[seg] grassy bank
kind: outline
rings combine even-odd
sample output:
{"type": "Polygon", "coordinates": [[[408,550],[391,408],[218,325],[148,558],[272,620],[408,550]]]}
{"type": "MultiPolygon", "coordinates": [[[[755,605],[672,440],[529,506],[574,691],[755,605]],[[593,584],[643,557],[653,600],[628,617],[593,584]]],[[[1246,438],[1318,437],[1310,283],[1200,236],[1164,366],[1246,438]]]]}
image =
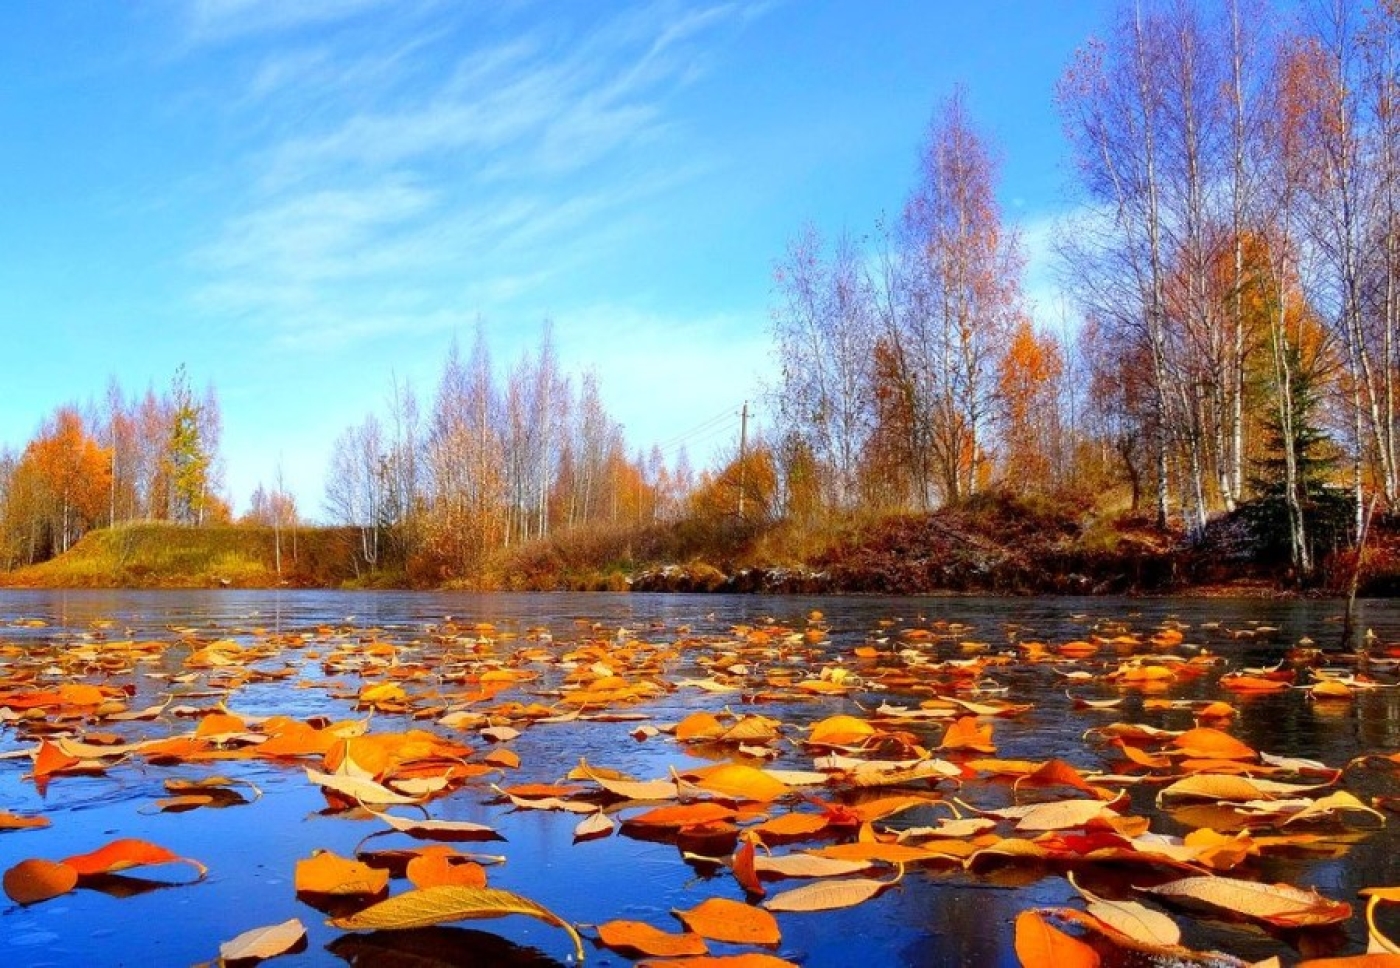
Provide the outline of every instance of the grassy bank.
{"type": "Polygon", "coordinates": [[[0,584],[15,587],[172,587],[333,587],[362,580],[353,567],[354,531],[336,528],[301,528],[281,533],[281,571],[277,566],[277,536],[271,528],[243,526],[186,527],[148,522],[89,532],[71,550],[55,559],[0,575],[0,584]]]}
{"type": "MultiPolygon", "coordinates": [[[[1237,520],[1214,521],[1203,541],[1192,543],[1181,533],[1159,531],[1141,515],[1109,512],[1089,501],[986,495],[931,514],[865,515],[834,518],[810,525],[691,519],[639,527],[594,525],[561,531],[547,539],[501,549],[472,576],[441,576],[420,570],[364,572],[355,568],[358,531],[341,528],[304,528],[281,534],[281,570],[277,566],[277,536],[268,528],[238,526],[193,528],[144,523],[94,531],[58,559],[0,575],[0,585],[15,587],[445,587],[497,590],[711,591],[1052,594],[1279,594],[1302,590],[1345,595],[1355,562],[1354,552],[1342,548],[1325,557],[1313,582],[1300,587],[1283,562],[1261,560],[1237,520]]],[[[1400,523],[1378,520],[1361,567],[1359,587],[1362,595],[1400,595],[1400,523]]]]}

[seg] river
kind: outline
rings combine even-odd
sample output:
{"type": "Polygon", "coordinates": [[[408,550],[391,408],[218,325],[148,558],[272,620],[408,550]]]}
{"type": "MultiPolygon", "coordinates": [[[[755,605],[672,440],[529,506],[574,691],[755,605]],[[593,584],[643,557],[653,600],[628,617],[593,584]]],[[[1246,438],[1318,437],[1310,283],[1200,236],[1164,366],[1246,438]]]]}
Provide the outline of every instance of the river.
{"type": "MultiPolygon", "coordinates": [[[[859,672],[851,651],[862,644],[893,651],[900,629],[963,625],[939,647],[945,656],[1017,653],[1016,643],[1034,639],[1055,645],[1107,630],[1148,636],[1167,621],[1183,628],[1182,657],[1217,654],[1226,669],[1271,665],[1304,639],[1327,651],[1340,642],[1339,603],[1327,601],[936,597],[807,597],[555,594],[344,593],[316,591],[52,592],[0,591],[0,676],[33,666],[23,656],[128,639],[171,642],[159,664],[91,681],[126,686],[134,709],[175,694],[177,703],[210,705],[221,700],[238,715],[355,718],[353,679],[323,673],[316,635],[354,633],[428,655],[432,630],[490,623],[503,650],[529,641],[562,651],[584,642],[691,642],[665,671],[670,680],[701,679],[713,671],[695,660],[724,652],[735,627],[773,622],[802,631],[815,610],[829,632],[803,659],[812,674],[836,656],[859,672]],[[250,681],[224,697],[176,676],[196,644],[225,637],[247,644],[301,632],[312,641],[281,660],[296,665],[295,676],[250,681]]],[[[160,766],[124,762],[97,776],[56,776],[42,794],[28,778],[28,759],[0,759],[0,809],[49,818],[46,830],[0,832],[0,870],[28,857],[62,858],[121,836],[148,839],[209,866],[209,876],[195,885],[161,886],[182,876],[158,867],[128,890],[81,890],[38,904],[0,909],[0,965],[185,965],[217,960],[219,944],[250,928],[300,917],[310,932],[305,950],[278,959],[277,965],[550,965],[569,962],[571,947],[557,928],[518,917],[404,934],[350,935],[324,924],[325,915],[297,899],[292,886],[294,864],[322,847],[350,856],[375,822],[331,813],[299,765],[254,760],[214,764],[218,772],[256,784],[263,796],[248,805],[165,814],[152,807],[168,777],[208,775],[210,765],[160,766]]],[[[779,915],[784,940],[772,953],[812,968],[853,965],[1015,965],[1011,926],[1019,911],[1043,905],[1083,906],[1061,872],[1007,863],[969,873],[953,867],[909,870],[897,887],[848,911],[779,915]]],[[[675,844],[621,835],[573,844],[574,814],[510,810],[477,782],[427,805],[434,817],[490,823],[506,840],[489,848],[509,858],[490,872],[491,883],[531,898],[580,926],[628,918],[678,931],[671,913],[713,896],[744,898],[730,873],[684,862],[675,844]]],[[[1255,749],[1343,766],[1357,756],[1400,751],[1400,690],[1378,687],[1343,703],[1314,702],[1298,689],[1244,700],[1221,692],[1216,671],[1161,693],[1170,699],[1224,699],[1240,709],[1228,732],[1255,749]]],[[[1085,697],[1127,697],[1118,710],[1073,709],[1058,664],[1013,662],[988,671],[1010,701],[1033,704],[1021,717],[994,721],[998,758],[1040,760],[1056,755],[1085,770],[1104,768],[1102,747],[1085,741],[1085,731],[1116,719],[1181,730],[1192,725],[1189,711],[1145,708],[1145,694],[1095,681],[1074,688],[1085,697]]],[[[649,779],[700,763],[666,735],[634,740],[631,721],[535,725],[508,744],[522,760],[509,782],[557,782],[581,757],[649,779]]],[[[1306,885],[1358,907],[1361,888],[1400,884],[1394,814],[1383,827],[1374,818],[1321,828],[1343,846],[1254,859],[1248,867],[1255,880],[1306,885]]],[[[1252,959],[1363,951],[1366,926],[1359,914],[1341,929],[1275,934],[1175,912],[1188,945],[1252,959]]],[[[832,715],[928,697],[895,689],[762,704],[757,711],[795,727],[832,715]]],[[[630,709],[655,724],[673,723],[696,709],[739,709],[745,694],[718,695],[681,687],[630,709]]],[[[1400,605],[1363,600],[1358,615],[1378,654],[1400,638],[1400,605]]],[[[1395,771],[1348,769],[1343,785],[1363,800],[1400,793],[1395,771]]],[[[1188,829],[1153,805],[1154,789],[1135,788],[1131,811],[1152,818],[1152,831],[1180,835],[1188,829]]],[[[943,794],[990,806],[1009,802],[1008,785],[970,782],[943,794]]],[[[123,740],[150,738],[192,728],[162,719],[121,725],[123,740]]],[[[1080,882],[1127,891],[1135,871],[1095,869],[1080,882]]],[[[773,768],[811,770],[812,755],[786,740],[773,768]]],[[[34,747],[35,739],[12,725],[0,727],[0,754],[34,747]]],[[[376,714],[374,731],[434,727],[431,721],[376,714]]],[[[635,960],[590,944],[589,964],[626,966],[635,960]]],[[[1110,651],[1080,667],[1098,672],[1119,661],[1110,651]]],[[[39,668],[38,683],[55,680],[57,670],[39,668]]],[[[936,744],[941,725],[920,735],[936,744]]],[[[715,954],[751,950],[718,944],[715,954]]]]}

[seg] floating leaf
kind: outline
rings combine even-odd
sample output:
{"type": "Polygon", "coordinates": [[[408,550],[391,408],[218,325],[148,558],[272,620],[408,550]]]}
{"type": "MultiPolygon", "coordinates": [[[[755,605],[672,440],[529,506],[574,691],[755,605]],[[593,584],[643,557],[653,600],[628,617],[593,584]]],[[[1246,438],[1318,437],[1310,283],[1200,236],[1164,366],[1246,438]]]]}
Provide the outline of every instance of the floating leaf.
{"type": "Polygon", "coordinates": [[[597,810],[578,823],[574,829],[573,837],[577,840],[593,839],[606,836],[614,830],[617,824],[601,810],[597,810]]]}
{"type": "Polygon", "coordinates": [[[8,830],[31,829],[42,828],[50,826],[50,821],[46,818],[41,816],[31,817],[26,817],[0,810],[0,831],[8,830]]]}
{"type": "Polygon", "coordinates": [[[1071,871],[1068,876],[1069,883],[1086,900],[1088,913],[1102,922],[1138,942],[1156,947],[1173,947],[1180,944],[1181,936],[1179,928],[1171,918],[1136,901],[1106,900],[1079,886],[1071,871]]]}
{"type": "Polygon", "coordinates": [[[358,861],[342,857],[329,851],[318,851],[311,858],[297,861],[295,869],[294,882],[296,892],[327,895],[376,895],[388,889],[389,871],[370,867],[358,861]]]}
{"type": "Polygon", "coordinates": [[[902,875],[902,868],[893,880],[887,881],[859,878],[835,881],[823,881],[798,887],[769,897],[762,905],[770,911],[791,912],[812,912],[847,908],[856,906],[874,897],[898,881],[902,875]]]}
{"type": "Polygon", "coordinates": [[[709,951],[705,941],[700,935],[687,932],[678,934],[663,931],[646,923],[632,920],[613,920],[597,926],[597,931],[602,944],[623,954],[668,957],[705,954],[709,951]]]}
{"type": "Polygon", "coordinates": [[[582,940],[573,926],[537,903],[508,891],[498,889],[444,886],[409,891],[373,905],[349,917],[331,919],[328,924],[347,930],[404,930],[464,920],[488,919],[518,914],[532,917],[566,930],[573,942],[576,956],[579,961],[585,960],[582,940]]]}
{"type": "Polygon", "coordinates": [[[1047,923],[1043,917],[1034,911],[1023,911],[1015,920],[1014,947],[1023,968],[1096,968],[1101,960],[1097,952],[1085,943],[1062,932],[1047,923]]]}
{"type": "Polygon", "coordinates": [[[782,939],[777,922],[766,910],[736,901],[723,898],[709,898],[692,908],[673,912],[690,930],[709,940],[739,944],[776,945],[782,939]]]}
{"type": "Polygon", "coordinates": [[[471,858],[457,853],[448,846],[434,845],[423,849],[407,864],[405,873],[409,881],[418,888],[446,885],[456,885],[472,887],[486,887],[488,878],[483,867],[471,858]]]}
{"type": "Polygon", "coordinates": [[[268,959],[285,953],[296,947],[306,936],[306,928],[296,917],[280,924],[251,929],[220,945],[220,957],[226,961],[254,959],[268,959]]]}
{"type": "Polygon", "coordinates": [[[74,869],[81,876],[90,876],[117,872],[137,867],[162,865],[172,863],[184,863],[193,866],[201,880],[208,871],[203,864],[188,858],[181,857],[158,845],[139,839],[127,838],[114,841],[91,852],[65,858],[63,862],[74,869]]]}
{"type": "Polygon", "coordinates": [[[1209,906],[1282,927],[1306,927],[1338,923],[1350,917],[1352,908],[1347,903],[1330,900],[1313,891],[1308,891],[1285,884],[1265,884],[1223,877],[1200,876],[1184,878],[1146,889],[1150,893],[1164,897],[1197,901],[1209,906]]]}
{"type": "Polygon", "coordinates": [[[57,863],[42,859],[28,859],[20,862],[7,870],[3,877],[3,890],[10,899],[22,905],[37,903],[68,893],[77,885],[79,875],[75,869],[66,863],[57,863]]]}

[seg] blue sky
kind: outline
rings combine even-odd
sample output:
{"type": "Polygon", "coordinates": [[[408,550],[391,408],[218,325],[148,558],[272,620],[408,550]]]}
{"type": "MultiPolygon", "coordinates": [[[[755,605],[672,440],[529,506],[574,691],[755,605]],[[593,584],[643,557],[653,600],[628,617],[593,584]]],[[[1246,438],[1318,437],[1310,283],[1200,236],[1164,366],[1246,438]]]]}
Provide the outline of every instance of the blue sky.
{"type": "MultiPolygon", "coordinates": [[[[44,3],[0,5],[0,322],[5,337],[0,441],[20,447],[57,404],[99,397],[113,374],[128,391],[165,387],[182,362],[197,386],[213,381],[222,399],[227,489],[239,511],[258,482],[271,483],[279,460],[306,516],[319,517],[329,445],[340,430],[382,406],[392,376],[412,381],[428,403],[453,333],[467,346],[480,316],[501,371],[536,340],[549,317],[566,368],[596,367],[605,400],[635,448],[672,440],[748,398],[761,414],[761,384],[774,367],[768,335],[772,264],[805,220],[828,232],[867,232],[882,212],[896,213],[913,180],[916,152],[935,104],[963,83],[974,116],[1001,147],[1004,214],[1024,228],[1042,317],[1054,316],[1042,252],[1048,224],[1070,203],[1052,87],[1076,47],[1108,21],[1104,0],[965,3],[952,0],[621,3],[437,0],[150,0],[132,3],[44,3]]],[[[703,464],[716,440],[699,435],[691,459],[703,464]]]]}

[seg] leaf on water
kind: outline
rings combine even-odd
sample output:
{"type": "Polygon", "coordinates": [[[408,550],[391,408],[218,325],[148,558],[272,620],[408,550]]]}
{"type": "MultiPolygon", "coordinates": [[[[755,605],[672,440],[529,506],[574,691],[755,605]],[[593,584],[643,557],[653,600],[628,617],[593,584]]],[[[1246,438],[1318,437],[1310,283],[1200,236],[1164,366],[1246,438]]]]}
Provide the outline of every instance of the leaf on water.
{"type": "Polygon", "coordinates": [[[1086,900],[1088,913],[1102,922],[1138,942],[1159,947],[1173,947],[1180,944],[1181,936],[1179,928],[1171,918],[1136,901],[1122,901],[1103,899],[1078,885],[1071,870],[1068,875],[1069,884],[1086,900]]]}
{"type": "Polygon", "coordinates": [[[487,887],[487,877],[485,869],[471,858],[443,845],[433,845],[422,849],[407,865],[405,873],[409,881],[417,888],[447,885],[456,885],[472,887],[487,887]]]}
{"type": "Polygon", "coordinates": [[[397,831],[418,839],[445,841],[472,841],[503,840],[506,839],[489,826],[462,821],[424,820],[413,820],[402,818],[389,814],[376,812],[374,815],[397,831]]]}
{"type": "Polygon", "coordinates": [[[296,893],[349,896],[376,895],[388,889],[389,871],[370,867],[364,863],[337,855],[329,851],[317,851],[311,858],[297,861],[295,869],[294,883],[296,893]]]}
{"type": "Polygon", "coordinates": [[[710,898],[687,910],[674,910],[674,914],[692,931],[708,940],[738,944],[777,945],[782,938],[776,919],[764,909],[725,898],[710,898]]]}
{"type": "Polygon", "coordinates": [[[349,917],[331,919],[328,924],[347,930],[401,930],[466,920],[487,919],[519,914],[533,917],[565,930],[573,941],[576,958],[581,962],[585,959],[581,937],[571,924],[535,902],[505,890],[454,886],[444,886],[409,891],[373,905],[349,917]]]}
{"type": "Polygon", "coordinates": [[[423,798],[400,794],[372,780],[353,775],[333,774],[326,774],[307,768],[306,774],[309,781],[323,788],[340,794],[348,799],[353,800],[365,805],[405,805],[421,803],[423,798]]]}
{"type": "Polygon", "coordinates": [[[91,852],[64,858],[63,862],[73,868],[80,877],[114,873],[137,867],[162,865],[172,863],[185,863],[195,868],[199,879],[203,879],[208,869],[197,861],[179,856],[160,846],[140,839],[125,838],[116,840],[91,852]]]}
{"type": "Polygon", "coordinates": [[[20,862],[7,870],[3,876],[3,891],[10,899],[22,905],[38,903],[64,894],[74,889],[78,881],[78,872],[66,863],[57,863],[42,859],[27,859],[20,862]]]}
{"type": "Polygon", "coordinates": [[[1267,884],[1215,876],[1197,876],[1184,878],[1144,890],[1158,896],[1196,901],[1209,906],[1282,927],[1306,927],[1333,924],[1346,920],[1351,914],[1351,905],[1326,898],[1314,891],[1304,890],[1285,884],[1267,884]]]}
{"type": "Polygon", "coordinates": [[[753,864],[756,874],[790,878],[816,878],[845,876],[868,870],[874,865],[873,861],[862,859],[846,859],[826,857],[804,852],[775,856],[754,855],[753,864]]]}
{"type": "Polygon", "coordinates": [[[764,770],[737,763],[724,763],[685,774],[695,785],[708,792],[733,800],[768,802],[791,793],[791,788],[764,770]]]}
{"type": "Polygon", "coordinates": [[[1014,933],[1014,949],[1023,968],[1096,968],[1100,963],[1100,957],[1093,948],[1050,925],[1042,916],[1033,911],[1024,911],[1016,917],[1014,933]]]}
{"type": "Polygon", "coordinates": [[[948,726],[939,748],[946,750],[973,750],[991,755],[997,751],[992,741],[993,728],[990,723],[979,723],[976,716],[965,716],[956,720],[948,726]]]}
{"type": "Polygon", "coordinates": [[[664,931],[643,922],[631,920],[613,920],[597,926],[598,938],[604,946],[624,954],[633,955],[672,957],[707,954],[708,948],[704,939],[700,935],[688,932],[676,934],[664,931]]]}
{"type": "Polygon", "coordinates": [[[50,826],[50,821],[46,818],[41,816],[27,817],[0,810],[0,831],[43,828],[50,826]]]}
{"type": "Polygon", "coordinates": [[[632,826],[648,826],[664,828],[677,828],[720,821],[733,820],[737,815],[736,811],[721,804],[709,802],[702,802],[656,808],[627,819],[625,823],[632,826]]]}
{"type": "Polygon", "coordinates": [[[811,912],[842,909],[856,906],[872,898],[899,881],[903,873],[901,867],[892,881],[881,881],[864,878],[854,878],[846,880],[817,882],[776,894],[763,902],[763,907],[771,911],[790,912],[811,912]]]}
{"type": "Polygon", "coordinates": [[[305,926],[296,917],[279,924],[251,929],[220,945],[220,957],[226,961],[273,958],[289,951],[298,945],[306,936],[305,926]]]}
{"type": "Polygon", "coordinates": [[[601,810],[595,810],[592,814],[580,821],[574,829],[573,836],[576,841],[605,837],[615,829],[616,825],[614,821],[601,810]]]}
{"type": "Polygon", "coordinates": [[[686,957],[641,961],[637,968],[800,968],[795,963],[772,955],[761,953],[744,953],[735,955],[686,957]]]}

